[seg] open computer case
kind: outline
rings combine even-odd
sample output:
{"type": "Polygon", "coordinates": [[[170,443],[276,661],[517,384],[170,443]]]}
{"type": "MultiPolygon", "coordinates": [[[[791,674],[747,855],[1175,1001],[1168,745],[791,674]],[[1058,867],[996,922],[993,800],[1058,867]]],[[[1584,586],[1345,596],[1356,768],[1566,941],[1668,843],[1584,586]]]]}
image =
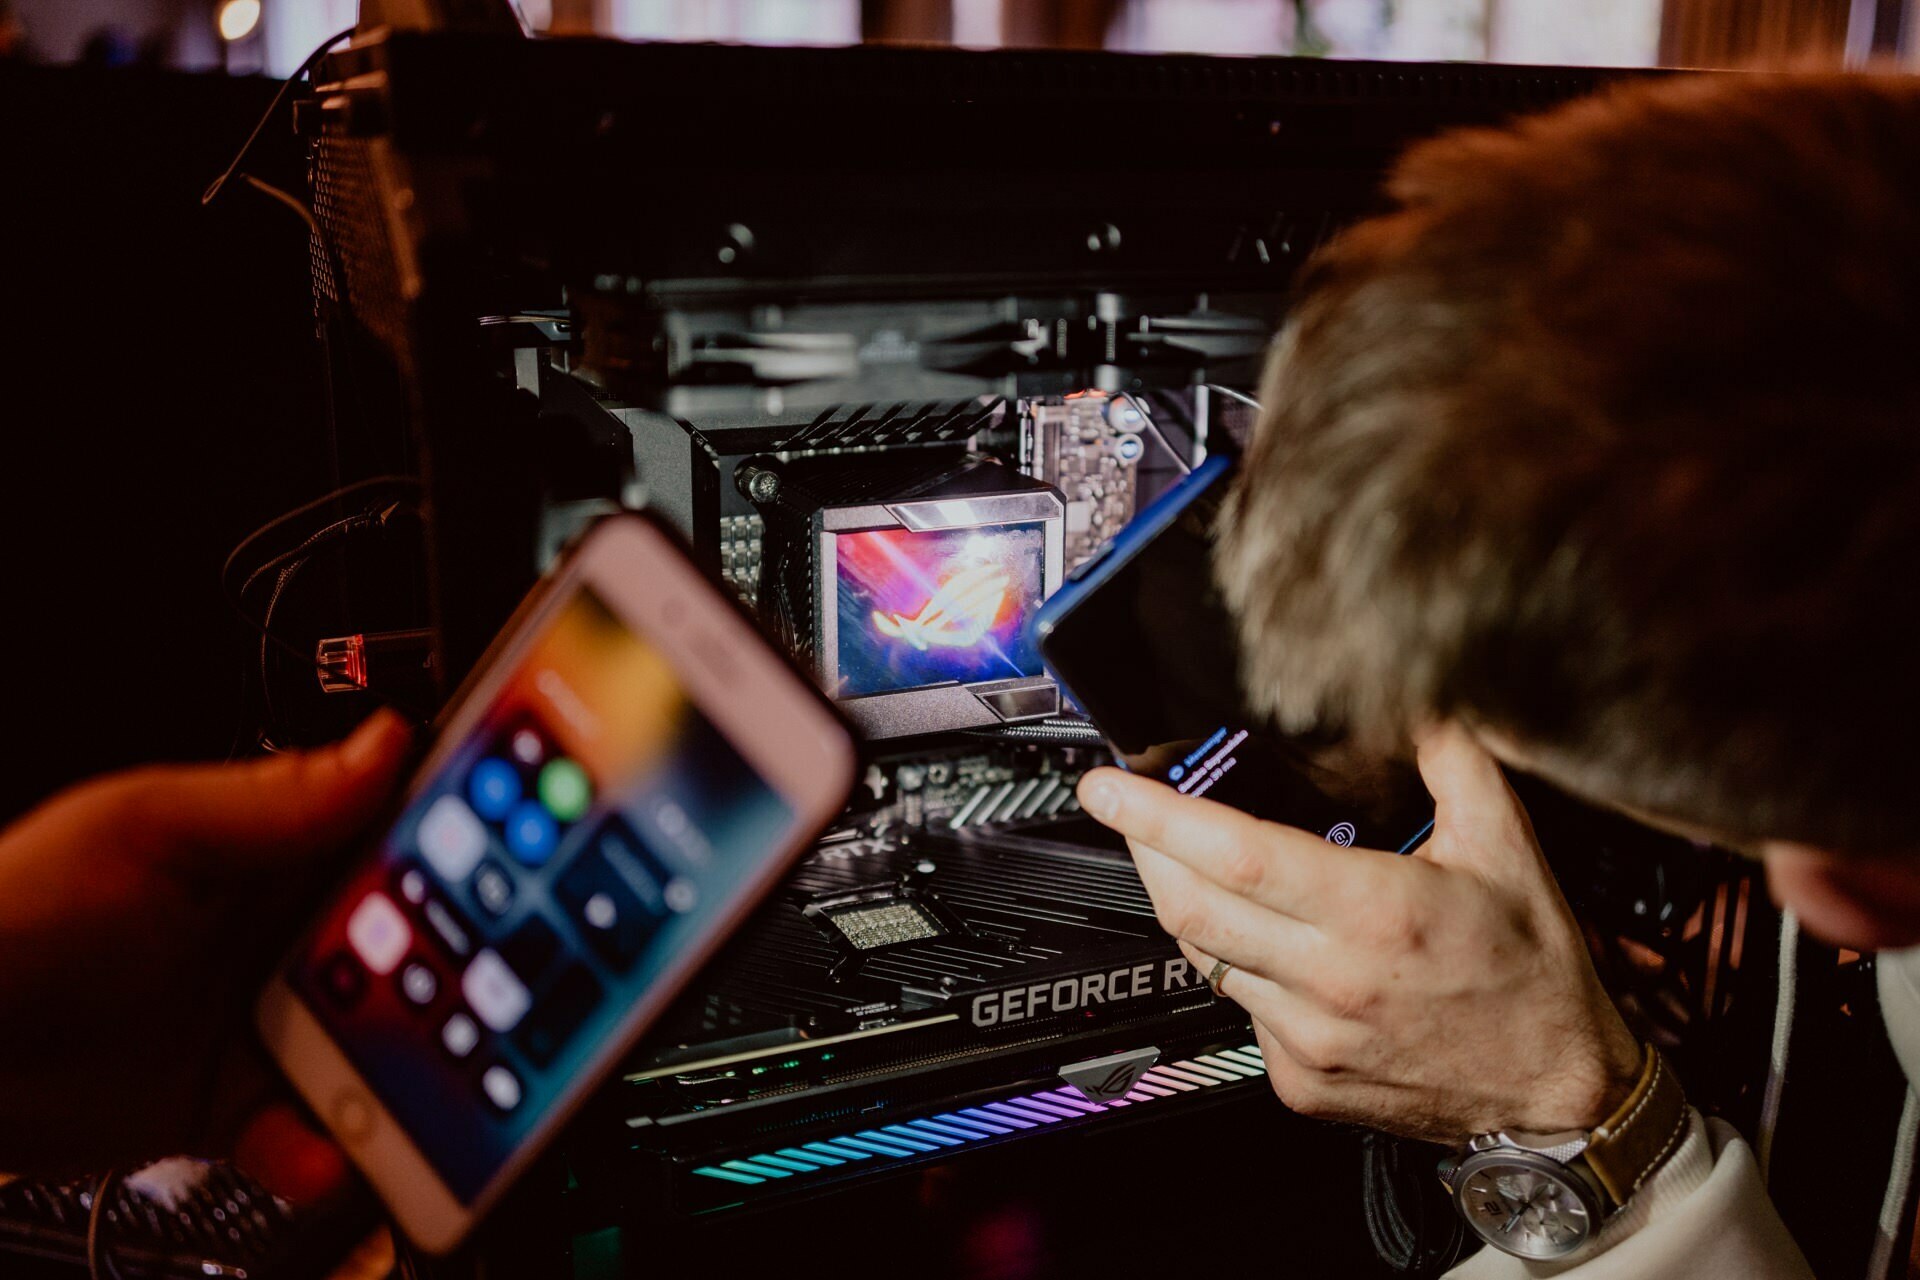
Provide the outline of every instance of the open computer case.
{"type": "Polygon", "coordinates": [[[1256,384],[1297,268],[1318,245],[1379,203],[1382,171],[1411,141],[1453,125],[1496,121],[1590,92],[1617,73],[1587,70],[880,48],[750,49],[523,38],[502,5],[368,6],[357,37],[319,62],[296,119],[310,149],[317,312],[328,345],[341,478],[403,471],[424,481],[430,610],[438,678],[455,683],[556,548],[588,519],[623,504],[660,512],[832,694],[866,741],[857,802],[629,1062],[566,1142],[571,1232],[633,1218],[732,1213],[1089,1127],[1167,1123],[1226,1098],[1271,1097],[1245,1016],[1214,997],[1160,928],[1123,847],[1076,811],[1073,782],[1107,755],[1022,644],[1020,617],[1143,505],[1211,451],[1236,448],[1251,427],[1256,384]]]}

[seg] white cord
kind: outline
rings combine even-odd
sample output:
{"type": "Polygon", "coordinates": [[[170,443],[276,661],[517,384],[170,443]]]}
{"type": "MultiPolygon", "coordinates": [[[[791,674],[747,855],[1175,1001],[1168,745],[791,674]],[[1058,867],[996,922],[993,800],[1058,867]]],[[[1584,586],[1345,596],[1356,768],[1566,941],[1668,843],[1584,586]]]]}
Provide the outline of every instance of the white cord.
{"type": "Polygon", "coordinates": [[[1260,402],[1253,397],[1222,384],[1207,383],[1203,385],[1210,390],[1215,391],[1253,409],[1257,412],[1262,410],[1260,402]]]}
{"type": "Polygon", "coordinates": [[[1799,928],[1797,918],[1791,910],[1783,910],[1781,918],[1776,1008],[1768,1072],[1761,1108],[1756,1146],[1756,1154],[1763,1182],[1769,1178],[1772,1147],[1784,1089],[1795,1009],[1799,928]]]}
{"type": "Polygon", "coordinates": [[[1878,1223],[1878,1233],[1866,1272],[1868,1280],[1886,1280],[1895,1275],[1893,1249],[1905,1216],[1914,1168],[1916,1140],[1920,1135],[1920,1095],[1910,1088],[1906,1094],[1898,1128],[1890,1173],[1878,1223]]]}

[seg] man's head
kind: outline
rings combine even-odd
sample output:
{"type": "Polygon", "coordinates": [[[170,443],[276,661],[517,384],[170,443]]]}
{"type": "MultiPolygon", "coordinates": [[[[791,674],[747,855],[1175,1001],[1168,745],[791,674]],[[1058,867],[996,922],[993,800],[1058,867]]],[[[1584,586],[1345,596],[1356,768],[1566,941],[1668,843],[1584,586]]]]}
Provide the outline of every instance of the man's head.
{"type": "Polygon", "coordinates": [[[1920,83],[1875,78],[1726,76],[1643,83],[1503,130],[1457,134],[1417,147],[1392,176],[1393,210],[1349,231],[1311,264],[1265,381],[1263,418],[1220,552],[1220,576],[1241,621],[1250,685],[1289,726],[1336,721],[1367,740],[1393,740],[1425,721],[1461,718],[1503,756],[1586,796],[1780,856],[1775,883],[1813,927],[1864,944],[1920,939],[1920,891],[1883,921],[1854,899],[1890,899],[1877,871],[1920,872],[1920,83]]]}

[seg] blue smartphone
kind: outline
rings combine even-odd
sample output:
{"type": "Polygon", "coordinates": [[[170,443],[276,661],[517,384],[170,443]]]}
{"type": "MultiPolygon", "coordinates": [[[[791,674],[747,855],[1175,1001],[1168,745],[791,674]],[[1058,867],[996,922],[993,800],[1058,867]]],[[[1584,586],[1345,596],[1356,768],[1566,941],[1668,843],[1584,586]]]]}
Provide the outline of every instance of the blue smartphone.
{"type": "Polygon", "coordinates": [[[1404,852],[1416,847],[1432,830],[1433,804],[1410,764],[1364,757],[1336,736],[1285,736],[1250,710],[1241,685],[1237,631],[1213,583],[1214,526],[1237,469],[1232,459],[1216,454],[1167,491],[1076,570],[1029,621],[1034,645],[1065,693],[1101,730],[1126,769],[1165,781],[1184,794],[1211,798],[1265,819],[1313,831],[1335,843],[1404,852]]]}

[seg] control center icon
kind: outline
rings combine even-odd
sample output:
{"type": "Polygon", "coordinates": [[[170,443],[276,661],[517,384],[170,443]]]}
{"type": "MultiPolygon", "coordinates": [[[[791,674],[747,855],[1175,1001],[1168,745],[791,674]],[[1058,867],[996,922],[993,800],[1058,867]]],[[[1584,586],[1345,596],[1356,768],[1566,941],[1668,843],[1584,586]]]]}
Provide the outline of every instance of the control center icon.
{"type": "Polygon", "coordinates": [[[1342,821],[1331,827],[1325,834],[1325,839],[1330,842],[1343,847],[1351,847],[1356,838],[1357,832],[1355,826],[1349,822],[1342,821]]]}

